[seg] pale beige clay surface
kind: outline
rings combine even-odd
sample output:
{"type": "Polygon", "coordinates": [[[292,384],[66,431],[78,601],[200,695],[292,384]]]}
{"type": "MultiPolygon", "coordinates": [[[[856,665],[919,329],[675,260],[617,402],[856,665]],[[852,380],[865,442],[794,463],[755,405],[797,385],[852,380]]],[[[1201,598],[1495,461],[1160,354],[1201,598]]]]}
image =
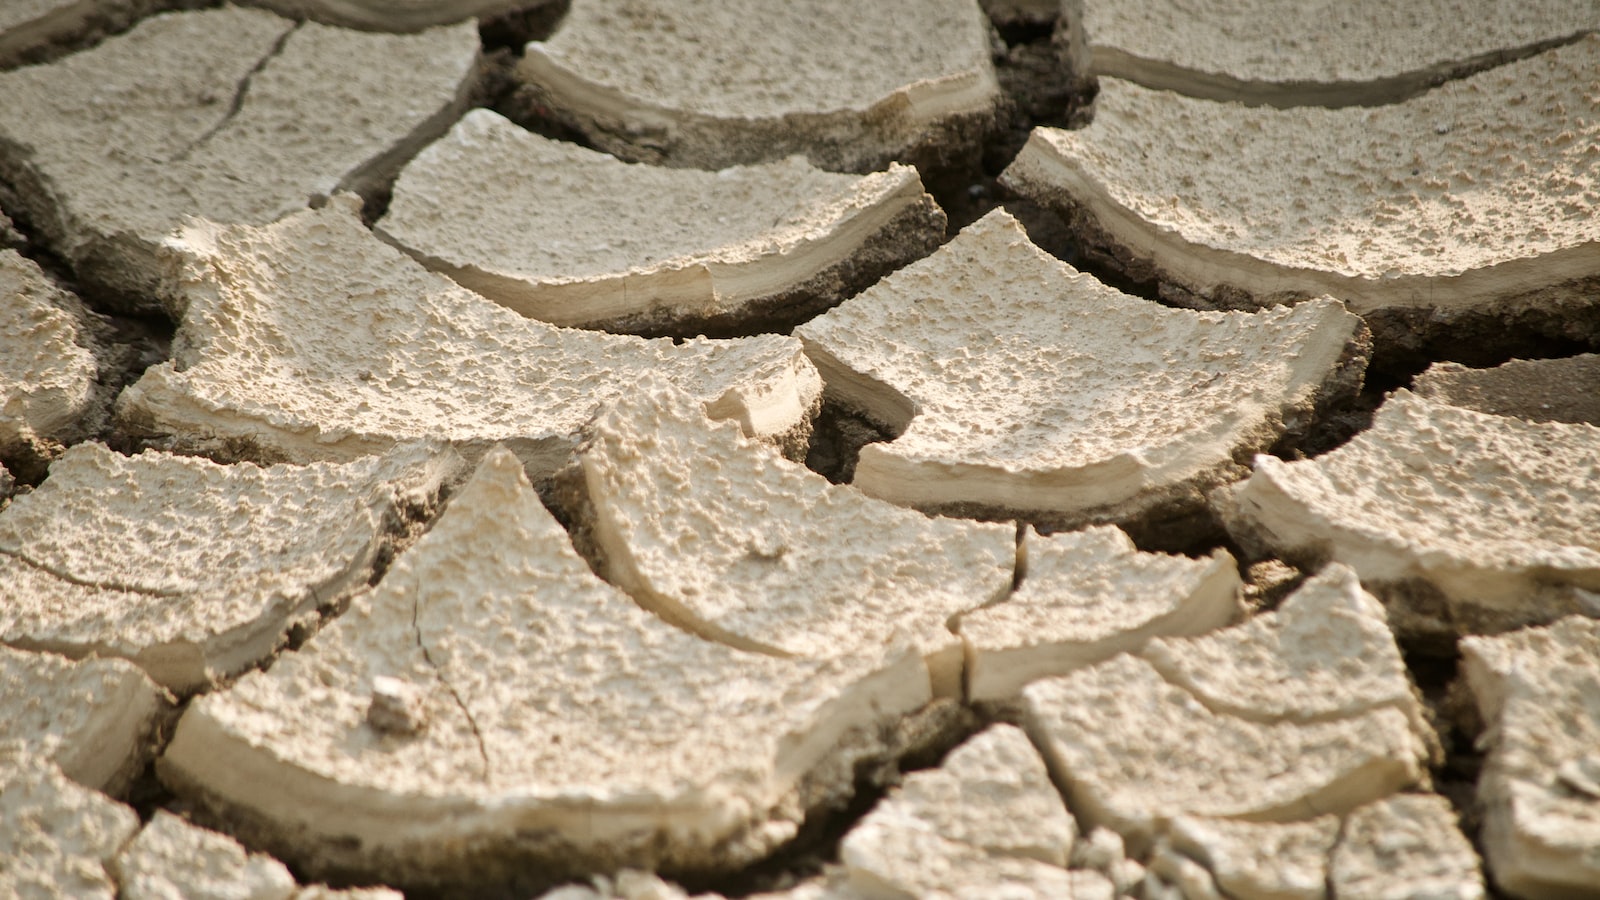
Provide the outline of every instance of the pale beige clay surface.
{"type": "Polygon", "coordinates": [[[1148,851],[1166,819],[1183,814],[1252,821],[1295,822],[1349,810],[1425,780],[1430,748],[1437,740],[1423,721],[1404,669],[1393,670],[1398,655],[1392,637],[1371,627],[1383,623],[1381,607],[1356,589],[1348,572],[1332,571],[1310,581],[1274,612],[1208,636],[1154,640],[1141,657],[1123,655],[1067,675],[1035,682],[1023,689],[1026,721],[1081,824],[1115,829],[1136,854],[1148,851]],[[1338,679],[1355,669],[1375,673],[1346,685],[1338,679]]]}
{"type": "Polygon", "coordinates": [[[1327,559],[1347,564],[1386,602],[1394,629],[1413,638],[1451,641],[1460,634],[1497,632],[1578,612],[1600,616],[1600,524],[1594,515],[1600,482],[1600,428],[1584,424],[1534,423],[1457,408],[1398,391],[1379,410],[1372,427],[1341,447],[1316,459],[1293,462],[1258,455],[1252,476],[1215,497],[1230,532],[1251,552],[1267,552],[1314,566],[1327,559]]]}
{"type": "Polygon", "coordinates": [[[379,240],[360,224],[356,198],[344,194],[319,210],[302,212],[266,228],[192,223],[168,244],[169,300],[181,320],[172,361],[153,367],[120,397],[117,413],[124,428],[175,447],[272,460],[354,459],[411,439],[444,439],[472,460],[496,442],[505,441],[536,474],[552,471],[570,452],[576,431],[604,404],[626,393],[649,372],[673,381],[705,403],[712,416],[735,419],[752,435],[777,439],[805,432],[821,390],[817,374],[793,338],[765,336],[729,341],[693,340],[683,343],[560,329],[519,316],[460,287],[379,240]]]}
{"type": "Polygon", "coordinates": [[[1030,527],[1023,535],[1024,578],[1019,588],[1001,603],[961,615],[957,629],[965,646],[967,698],[976,701],[1014,698],[1024,685],[1039,678],[1063,674],[1126,652],[1136,652],[1154,636],[1198,634],[1231,624],[1242,612],[1239,574],[1231,556],[1222,549],[1203,559],[1139,552],[1125,533],[1111,526],[1096,526],[1078,532],[1041,536],[1030,527]]]}
{"type": "Polygon", "coordinates": [[[1480,900],[1487,895],[1477,854],[1460,831],[1455,810],[1447,799],[1437,795],[1402,794],[1357,810],[1346,818],[1339,842],[1330,860],[1330,883],[1334,898],[1370,898],[1374,900],[1407,900],[1424,897],[1446,900],[1480,900]]]}
{"type": "Polygon", "coordinates": [[[48,53],[54,44],[74,41],[92,30],[123,24],[157,6],[156,0],[8,0],[0,6],[0,68],[7,68],[33,59],[41,53],[48,53]]]}
{"type": "Polygon", "coordinates": [[[1600,65],[1600,34],[1442,86],[1403,103],[1373,108],[1276,110],[1192,99],[1110,78],[1102,79],[1092,124],[1077,132],[1040,127],[1001,179],[1016,192],[1067,213],[1084,239],[1136,277],[1158,278],[1194,303],[1256,304],[1327,294],[1344,299],[1357,313],[1416,308],[1453,312],[1507,312],[1530,306],[1550,313],[1594,303],[1600,272],[1600,180],[1592,152],[1600,139],[1600,95],[1593,90],[1593,74],[1600,65]]]}
{"type": "Polygon", "coordinates": [[[598,147],[621,157],[708,169],[802,154],[820,168],[867,172],[917,149],[972,145],[992,124],[1001,96],[990,59],[989,25],[973,0],[928,0],[911,9],[895,2],[834,0],[798,5],[778,0],[739,0],[710,4],[692,0],[665,0],[645,6],[576,0],[558,30],[547,41],[530,43],[516,73],[536,100],[585,133],[598,147]]]}
{"type": "Polygon", "coordinates": [[[61,444],[83,439],[102,426],[107,402],[97,389],[99,366],[95,351],[99,343],[90,313],[78,298],[52,282],[36,264],[13,250],[0,250],[0,460],[36,465],[58,453],[61,444]]]}
{"type": "Polygon", "coordinates": [[[1392,103],[1467,72],[1524,56],[1600,27],[1600,8],[1590,0],[1541,0],[1513,5],[1489,4],[1465,10],[1460,4],[1439,0],[1395,4],[1377,0],[1331,3],[1326,0],[1252,0],[1243,3],[1224,0],[1067,0],[1061,6],[1073,33],[1071,61],[1079,76],[1112,76],[1197,97],[1279,106],[1315,105],[1338,106],[1392,103]]]}
{"type": "MultiPolygon", "coordinates": [[[[134,666],[122,660],[70,660],[54,654],[0,647],[0,749],[20,747],[28,755],[38,757],[87,787],[120,794],[143,768],[155,748],[156,732],[171,699],[134,666]]],[[[15,762],[0,752],[0,777],[15,762]]]]}
{"type": "Polygon", "coordinates": [[[295,627],[315,629],[318,617],[367,584],[380,554],[401,526],[405,515],[427,511],[460,460],[437,454],[437,445],[412,445],[345,464],[219,466],[211,461],[148,451],[130,459],[91,442],[73,447],[52,466],[49,479],[0,513],[0,642],[73,656],[120,656],[135,662],[159,683],[179,693],[193,692],[269,659],[295,627]]]}
{"type": "Polygon", "coordinates": [[[248,853],[244,847],[226,835],[200,828],[164,810],[160,810],[113,862],[112,869],[120,887],[119,900],[167,900],[171,898],[203,898],[251,900],[288,900],[295,895],[296,881],[283,864],[266,856],[248,853]]]}
{"type": "Polygon", "coordinates": [[[1530,628],[1493,638],[1475,637],[1462,641],[1463,669],[1486,727],[1482,740],[1489,754],[1478,786],[1478,801],[1486,811],[1482,838],[1491,872],[1498,887],[1516,898],[1594,897],[1600,881],[1600,708],[1600,621],[1572,616],[1547,627],[1530,628]]]}
{"type": "Polygon", "coordinates": [[[915,169],[900,165],[863,177],[820,172],[799,158],[714,172],[626,164],[604,154],[532,134],[489,110],[474,110],[404,168],[378,232],[435,270],[524,315],[556,324],[652,333],[745,330],[769,321],[791,326],[863,289],[887,272],[931,251],[943,240],[945,217],[925,191],[915,169]],[[519,173],[509,178],[484,178],[486,172],[519,173]]]}
{"type": "Polygon", "coordinates": [[[1236,460],[1269,446],[1290,428],[1304,428],[1327,393],[1352,390],[1365,364],[1362,322],[1331,299],[1253,314],[1181,311],[1123,294],[1035,248],[1015,219],[998,210],[968,228],[930,257],[902,269],[856,297],[795,330],[823,378],[830,397],[899,433],[894,440],[862,447],[853,483],[869,495],[920,508],[961,512],[1011,512],[1061,525],[1128,520],[1153,511],[1198,506],[1202,492],[1244,474],[1236,460]]]}
{"type": "Polygon", "coordinates": [[[960,695],[961,646],[947,625],[954,616],[1004,597],[1011,589],[1016,557],[1015,526],[926,517],[835,484],[743,436],[732,423],[712,424],[690,399],[655,384],[604,413],[588,432],[573,478],[581,479],[583,518],[605,576],[662,617],[704,637],[752,652],[817,659],[878,653],[890,645],[916,648],[927,656],[939,695],[960,695]]]}
{"type": "Polygon", "coordinates": [[[36,232],[86,280],[118,292],[121,303],[148,313],[157,283],[156,246],[188,214],[219,221],[264,224],[340,190],[371,191],[417,149],[444,131],[463,109],[477,76],[478,37],[471,23],[405,36],[383,35],[292,22],[261,10],[225,9],[157,15],[127,33],[54,63],[0,73],[0,93],[10,98],[0,109],[0,175],[16,189],[6,206],[31,221],[36,232]]]}
{"type": "Polygon", "coordinates": [[[492,451],[428,533],[399,558],[379,586],[295,653],[191,704],[159,766],[164,781],[180,794],[224,813],[234,833],[317,876],[336,870],[399,885],[504,884],[517,872],[541,871],[546,879],[631,866],[738,867],[792,835],[806,808],[850,791],[852,760],[884,752],[882,727],[922,707],[932,697],[921,657],[894,647],[815,660],[784,660],[735,650],[689,635],[643,610],[592,574],[531,489],[514,455],[492,451]],[[410,715],[397,715],[396,697],[416,700],[410,715]]]}
{"type": "Polygon", "coordinates": [[[0,745],[0,862],[0,894],[22,900],[51,900],[62,896],[90,900],[114,900],[118,891],[108,869],[114,858],[139,829],[139,819],[133,810],[66,778],[51,762],[10,746],[0,745]]]}
{"type": "Polygon", "coordinates": [[[482,18],[548,4],[554,0],[242,0],[242,5],[263,7],[293,18],[308,18],[329,24],[376,31],[412,32],[435,26],[453,23],[474,17],[482,18]]]}
{"type": "Polygon", "coordinates": [[[1600,354],[1581,354],[1567,358],[1534,360],[1518,359],[1488,369],[1471,369],[1456,363],[1444,362],[1434,363],[1414,380],[1412,390],[1424,397],[1441,403],[1498,415],[1513,416],[1531,421],[1600,424],[1600,354]]]}

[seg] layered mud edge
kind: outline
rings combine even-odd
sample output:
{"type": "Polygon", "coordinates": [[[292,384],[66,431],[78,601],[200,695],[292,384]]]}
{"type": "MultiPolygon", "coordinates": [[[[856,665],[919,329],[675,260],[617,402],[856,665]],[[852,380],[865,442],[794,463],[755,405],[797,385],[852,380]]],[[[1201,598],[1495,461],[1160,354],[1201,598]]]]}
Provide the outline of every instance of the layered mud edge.
{"type": "MultiPolygon", "coordinates": [[[[1495,365],[1516,357],[1541,358],[1600,350],[1600,276],[1575,279],[1506,296],[1478,309],[1446,310],[1424,307],[1390,308],[1362,314],[1374,341],[1368,378],[1390,386],[1404,386],[1432,361],[1453,361],[1476,367],[1495,365]]],[[[1194,285],[1177,279],[1149,257],[1136,253],[1109,233],[1085,206],[1059,195],[1050,198],[1043,207],[1058,216],[1077,243],[1087,269],[1098,274],[1101,269],[1135,286],[1134,291],[1172,306],[1198,310],[1258,310],[1272,306],[1297,304],[1313,297],[1305,292],[1256,293],[1232,284],[1194,285]]]]}

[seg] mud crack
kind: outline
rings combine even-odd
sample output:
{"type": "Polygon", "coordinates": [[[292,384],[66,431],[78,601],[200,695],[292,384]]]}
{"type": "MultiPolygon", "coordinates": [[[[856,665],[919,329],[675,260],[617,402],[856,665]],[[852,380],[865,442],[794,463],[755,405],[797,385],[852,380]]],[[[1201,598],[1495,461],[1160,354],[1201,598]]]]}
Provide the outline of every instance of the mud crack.
{"type": "Polygon", "coordinates": [[[482,762],[481,778],[486,784],[489,780],[490,770],[490,759],[483,736],[468,706],[441,666],[433,659],[424,640],[418,621],[418,600],[413,600],[412,625],[418,647],[421,651],[425,660],[451,696],[453,701],[464,716],[474,736],[482,762]]]}
{"type": "Polygon", "coordinates": [[[250,70],[239,80],[228,109],[221,119],[205,132],[166,161],[168,164],[186,161],[196,152],[208,143],[238,116],[254,79],[272,60],[281,55],[289,39],[303,26],[304,22],[296,22],[281,34],[250,70]]]}

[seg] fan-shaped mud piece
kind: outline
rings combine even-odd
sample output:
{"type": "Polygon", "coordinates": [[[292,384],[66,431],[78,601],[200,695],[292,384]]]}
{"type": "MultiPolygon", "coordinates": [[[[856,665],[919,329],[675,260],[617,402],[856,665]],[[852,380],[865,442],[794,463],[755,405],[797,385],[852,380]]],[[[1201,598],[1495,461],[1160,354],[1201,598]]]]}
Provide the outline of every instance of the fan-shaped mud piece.
{"type": "Polygon", "coordinates": [[[1600,65],[1600,35],[1452,83],[1402,103],[1374,108],[1276,110],[1192,99],[1103,78],[1092,124],[1081,130],[1038,129],[1001,179],[1009,188],[1063,213],[1084,243],[1135,280],[1160,280],[1163,294],[1186,305],[1254,307],[1326,294],[1341,298],[1359,314],[1385,313],[1373,331],[1437,326],[1470,313],[1499,318],[1521,312],[1555,318],[1594,304],[1600,290],[1600,185],[1595,157],[1600,140],[1600,95],[1593,90],[1593,74],[1600,65]]]}
{"type": "Polygon", "coordinates": [[[307,18],[328,24],[376,31],[413,32],[474,17],[483,17],[552,4],[557,0],[243,0],[244,5],[263,7],[293,18],[307,18]]]}
{"type": "Polygon", "coordinates": [[[707,404],[711,416],[738,420],[748,434],[804,446],[821,388],[817,374],[793,338],[764,336],[725,342],[653,340],[565,330],[523,318],[462,288],[374,237],[360,223],[356,199],[347,195],[265,228],[194,223],[169,244],[174,312],[182,316],[172,361],[153,367],[121,396],[117,408],[120,426],[137,436],[158,437],[177,448],[267,460],[353,459],[413,439],[445,439],[471,460],[503,440],[539,477],[564,462],[580,427],[604,404],[625,394],[649,372],[671,380],[707,404]]]}
{"type": "Polygon", "coordinates": [[[1340,837],[1342,818],[1333,815],[1319,816],[1305,821],[1281,823],[1264,823],[1183,815],[1174,818],[1167,826],[1164,838],[1174,850],[1202,864],[1211,873],[1218,888],[1235,900],[1327,900],[1330,857],[1340,837]]]}
{"type": "Polygon", "coordinates": [[[319,613],[335,608],[354,591],[365,588],[378,559],[408,519],[430,510],[460,459],[434,445],[411,445],[349,463],[261,468],[249,463],[228,466],[151,451],[129,458],[92,443],[75,446],[53,464],[48,480],[0,514],[0,643],[76,656],[116,656],[132,660],[157,682],[181,694],[196,691],[266,660],[296,628],[315,629],[319,613]]]}
{"type": "Polygon", "coordinates": [[[120,28],[158,5],[158,0],[7,0],[0,8],[0,70],[58,54],[63,46],[70,46],[95,35],[120,28]]]}
{"type": "Polygon", "coordinates": [[[991,63],[988,22],[973,0],[928,0],[912,9],[893,2],[832,0],[802,6],[776,0],[741,0],[712,4],[689,0],[665,0],[647,6],[617,6],[594,0],[575,0],[561,26],[548,41],[530,43],[517,70],[528,105],[540,107],[582,131],[595,145],[621,158],[708,169],[804,154],[817,167],[839,171],[873,171],[893,159],[966,156],[993,126],[1001,95],[991,63]]]}
{"type": "Polygon", "coordinates": [[[122,660],[69,660],[58,655],[0,647],[0,747],[15,745],[46,761],[85,786],[120,794],[149,759],[155,732],[167,709],[169,697],[134,666],[122,660]]]}
{"type": "Polygon", "coordinates": [[[1009,512],[1058,525],[1180,516],[1201,507],[1203,491],[1244,475],[1238,460],[1309,424],[1319,404],[1358,388],[1365,366],[1365,329],[1334,300],[1321,300],[1259,313],[1202,313],[1166,308],[1111,288],[1038,250],[1010,215],[998,210],[968,228],[930,257],[907,267],[797,330],[831,397],[900,435],[862,448],[853,483],[870,495],[927,510],[961,514],[1009,512]]]}
{"type": "Polygon", "coordinates": [[[784,331],[864,289],[892,270],[929,253],[943,241],[946,220],[911,167],[893,165],[886,171],[860,177],[822,172],[798,158],[713,172],[627,164],[600,153],[530,133],[489,110],[474,110],[403,170],[378,232],[435,270],[525,316],[561,325],[651,334],[725,334],[784,331]],[[510,178],[485,178],[487,172],[518,173],[510,178]]]}
{"type": "Polygon", "coordinates": [[[1600,683],[1600,620],[1571,616],[1548,627],[1530,628],[1491,638],[1473,637],[1461,641],[1464,672],[1484,721],[1488,757],[1478,785],[1478,800],[1485,812],[1482,840],[1492,877],[1500,889],[1517,898],[1593,897],[1600,882],[1600,683]]]}
{"type": "Polygon", "coordinates": [[[1215,501],[1231,533],[1248,552],[1288,559],[1311,571],[1327,559],[1348,564],[1386,605],[1391,625],[1400,636],[1449,645],[1461,634],[1498,632],[1579,612],[1600,616],[1600,523],[1592,513],[1600,501],[1600,429],[1585,424],[1533,423],[1456,408],[1398,391],[1379,409],[1372,427],[1347,444],[1315,459],[1290,463],[1259,455],[1250,479],[1217,494],[1215,501]]]}
{"type": "Polygon", "coordinates": [[[688,397],[656,385],[609,409],[590,429],[571,480],[582,494],[576,505],[603,574],[645,607],[696,634],[745,650],[782,656],[824,659],[843,654],[872,654],[889,645],[913,646],[927,656],[939,696],[960,695],[960,643],[947,626],[952,617],[1005,596],[1012,587],[1016,556],[1015,528],[1009,525],[934,518],[872,499],[828,480],[743,437],[732,424],[713,425],[688,397]]]}
{"type": "MultiPolygon", "coordinates": [[[[1068,786],[1068,802],[1081,823],[1119,831],[1135,855],[1146,852],[1164,820],[1183,814],[1252,821],[1291,822],[1349,810],[1425,780],[1429,748],[1406,712],[1387,705],[1309,721],[1269,720],[1260,714],[1239,715],[1209,706],[1207,699],[1165,679],[1150,661],[1125,655],[1064,676],[1037,681],[1022,690],[1029,732],[1043,751],[1056,783],[1068,786]]],[[[1279,683],[1271,693],[1278,698],[1298,697],[1318,682],[1295,679],[1279,683]]],[[[1276,642],[1267,637],[1241,655],[1273,653],[1276,642]]],[[[1173,645],[1213,640],[1203,638],[1171,639],[1173,645]]],[[[1251,688],[1238,668],[1240,691],[1251,688]]]]}
{"type": "Polygon", "coordinates": [[[139,828],[139,818],[132,809],[67,778],[51,762],[10,746],[0,746],[0,861],[0,896],[23,898],[71,897],[86,900],[115,900],[118,890],[107,869],[116,855],[139,828]]]}
{"type": "Polygon", "coordinates": [[[1401,794],[1359,809],[1347,817],[1340,840],[1331,860],[1329,884],[1335,897],[1405,900],[1421,897],[1479,900],[1486,894],[1478,856],[1459,828],[1457,815],[1447,799],[1436,795],[1401,794]]]}
{"type": "Polygon", "coordinates": [[[1512,416],[1530,421],[1600,424],[1600,354],[1584,354],[1568,358],[1531,360],[1517,359],[1489,369],[1473,369],[1450,362],[1434,363],[1414,380],[1412,390],[1423,397],[1441,403],[1497,415],[1512,416]]]}
{"type": "Polygon", "coordinates": [[[459,116],[476,81],[479,36],[471,23],[409,36],[379,35],[292,21],[258,10],[227,9],[160,14],[142,22],[131,31],[54,63],[0,73],[0,92],[11,99],[0,108],[0,177],[16,190],[6,207],[29,220],[55,251],[73,264],[80,278],[108,289],[107,298],[146,313],[156,311],[157,245],[189,215],[221,222],[265,224],[339,190],[373,191],[419,148],[440,134],[459,116]]]}
{"type": "Polygon", "coordinates": [[[61,444],[83,439],[102,427],[109,399],[98,396],[97,331],[85,306],[74,296],[54,284],[34,262],[11,250],[0,250],[0,460],[18,467],[38,470],[59,452],[61,444]]]}
{"type": "Polygon", "coordinates": [[[856,767],[895,754],[893,725],[931,701],[928,673],[920,656],[897,646],[843,653],[829,659],[791,660],[738,651],[685,633],[650,614],[593,575],[534,493],[514,455],[500,448],[489,453],[431,530],[400,557],[375,590],[294,653],[190,704],[158,769],[170,788],[228,821],[230,832],[313,875],[380,879],[391,886],[472,890],[493,886],[525,896],[562,878],[622,868],[725,871],[744,865],[790,837],[810,809],[844,802],[853,789],[856,767]]]}
{"type": "Polygon", "coordinates": [[[158,810],[153,818],[115,859],[112,866],[120,887],[119,900],[164,900],[168,898],[213,898],[236,897],[252,900],[288,900],[296,894],[296,881],[283,864],[266,856],[251,854],[233,838],[194,825],[164,810],[158,810]]]}
{"type": "Polygon", "coordinates": [[[1071,36],[1069,57],[1079,77],[1109,76],[1205,99],[1277,106],[1372,106],[1400,101],[1453,78],[1539,52],[1600,29],[1600,10],[1587,0],[1541,0],[1522,7],[1488,6],[1464,16],[1462,8],[1444,0],[1427,0],[1402,6],[1371,0],[1331,4],[1319,0],[1230,2],[1071,0],[1063,5],[1071,36]]]}
{"type": "Polygon", "coordinates": [[[1153,636],[1198,634],[1228,625],[1242,613],[1239,574],[1231,556],[1221,549],[1205,560],[1140,552],[1123,532],[1111,526],[1096,526],[1083,531],[1043,537],[1030,528],[1023,535],[1021,557],[1026,561],[1023,582],[1006,601],[961,615],[957,629],[965,646],[967,697],[973,701],[1013,699],[1025,684],[1043,677],[1061,675],[1125,652],[1138,652],[1153,636]]]}

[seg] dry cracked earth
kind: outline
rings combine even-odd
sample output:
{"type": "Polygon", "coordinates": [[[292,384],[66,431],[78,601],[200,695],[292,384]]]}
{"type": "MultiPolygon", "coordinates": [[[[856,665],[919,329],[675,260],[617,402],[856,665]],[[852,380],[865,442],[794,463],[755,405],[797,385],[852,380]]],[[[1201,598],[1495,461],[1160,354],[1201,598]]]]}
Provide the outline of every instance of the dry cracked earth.
{"type": "Polygon", "coordinates": [[[250,0],[4,0],[0,29],[0,896],[143,898],[955,898],[1332,899],[1600,897],[1600,359],[1600,76],[1600,4],[1590,0],[1483,3],[1280,0],[890,0],[250,0]]]}

